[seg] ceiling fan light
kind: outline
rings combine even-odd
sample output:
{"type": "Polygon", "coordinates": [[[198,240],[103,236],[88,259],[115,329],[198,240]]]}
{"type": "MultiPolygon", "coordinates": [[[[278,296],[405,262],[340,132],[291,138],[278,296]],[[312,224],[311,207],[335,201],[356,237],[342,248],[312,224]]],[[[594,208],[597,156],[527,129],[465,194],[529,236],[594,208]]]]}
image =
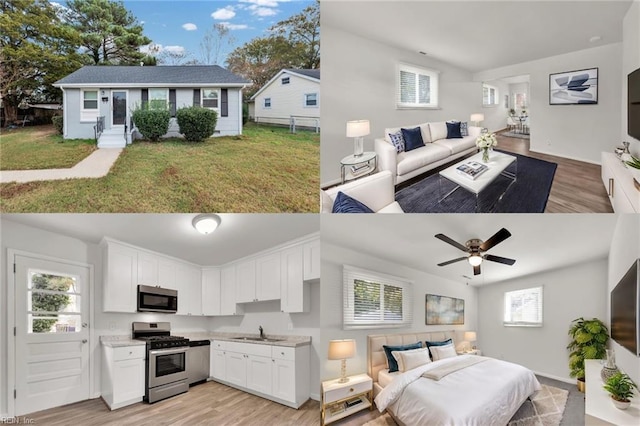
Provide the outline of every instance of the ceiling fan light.
{"type": "Polygon", "coordinates": [[[202,234],[206,235],[211,233],[215,231],[219,225],[221,221],[220,216],[213,214],[200,214],[193,219],[192,224],[195,229],[202,234]]]}
{"type": "Polygon", "coordinates": [[[478,254],[471,254],[468,258],[468,262],[473,266],[479,266],[482,262],[482,257],[478,254]]]}

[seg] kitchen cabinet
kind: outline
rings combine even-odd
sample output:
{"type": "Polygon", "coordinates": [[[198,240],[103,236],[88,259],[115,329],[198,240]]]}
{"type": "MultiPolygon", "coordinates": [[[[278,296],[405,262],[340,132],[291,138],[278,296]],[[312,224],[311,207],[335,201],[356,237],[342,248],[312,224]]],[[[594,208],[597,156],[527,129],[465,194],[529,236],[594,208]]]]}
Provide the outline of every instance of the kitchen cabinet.
{"type": "Polygon", "coordinates": [[[295,392],[296,388],[295,383],[295,362],[292,360],[277,359],[273,358],[272,377],[272,394],[278,398],[289,401],[295,401],[295,392]]]}
{"type": "Polygon", "coordinates": [[[249,389],[266,394],[271,394],[272,388],[272,360],[270,356],[269,357],[253,355],[246,355],[246,359],[247,373],[246,378],[247,380],[246,385],[249,389]]]}
{"type": "Polygon", "coordinates": [[[256,264],[255,260],[250,260],[242,262],[236,264],[236,303],[256,302],[256,264]]]}
{"type": "Polygon", "coordinates": [[[138,346],[114,347],[104,346],[102,365],[102,370],[101,391],[102,397],[112,411],[113,410],[136,403],[141,401],[145,393],[145,362],[144,360],[146,348],[143,344],[138,346]]]}
{"type": "Polygon", "coordinates": [[[210,374],[212,378],[217,380],[222,381],[226,380],[226,365],[224,347],[224,341],[219,341],[213,340],[211,345],[210,368],[210,374]]]}
{"type": "Polygon", "coordinates": [[[221,315],[221,272],[219,268],[208,268],[202,270],[202,315],[213,316],[221,315]]]}
{"type": "Polygon", "coordinates": [[[178,290],[178,315],[202,315],[202,285],[201,272],[200,268],[186,264],[176,264],[176,286],[178,290]]]}
{"type": "Polygon", "coordinates": [[[304,256],[304,280],[314,280],[320,278],[320,240],[316,238],[316,240],[303,244],[304,256]]]}
{"type": "Polygon", "coordinates": [[[226,381],[233,385],[241,387],[246,387],[246,379],[247,375],[246,362],[246,354],[226,351],[225,354],[225,369],[226,381]]]}
{"type": "Polygon", "coordinates": [[[242,308],[236,304],[236,269],[235,264],[221,269],[221,293],[220,297],[221,301],[220,315],[235,315],[242,314],[243,312],[242,308]]]}
{"type": "Polygon", "coordinates": [[[602,164],[601,171],[601,176],[614,211],[617,213],[636,213],[640,212],[640,194],[634,187],[632,174],[628,169],[615,154],[606,152],[601,152],[601,159],[602,164]]]}
{"type": "Polygon", "coordinates": [[[137,308],[136,300],[137,288],[138,262],[138,251],[127,246],[109,241],[104,243],[103,252],[103,312],[136,312],[137,308]]]}
{"type": "Polygon", "coordinates": [[[177,282],[176,279],[176,262],[166,259],[158,259],[158,277],[156,285],[158,285],[163,288],[176,289],[177,282]]]}
{"type": "Polygon", "coordinates": [[[259,301],[280,299],[281,295],[281,253],[279,252],[278,252],[256,258],[256,300],[259,301]]]}
{"type": "Polygon", "coordinates": [[[302,246],[295,246],[281,251],[281,311],[288,313],[308,312],[310,308],[310,294],[307,283],[303,281],[303,257],[304,255],[302,246]]]}
{"type": "Polygon", "coordinates": [[[158,278],[159,257],[152,254],[143,252],[139,252],[138,256],[137,271],[137,284],[153,286],[159,285],[158,278]]]}

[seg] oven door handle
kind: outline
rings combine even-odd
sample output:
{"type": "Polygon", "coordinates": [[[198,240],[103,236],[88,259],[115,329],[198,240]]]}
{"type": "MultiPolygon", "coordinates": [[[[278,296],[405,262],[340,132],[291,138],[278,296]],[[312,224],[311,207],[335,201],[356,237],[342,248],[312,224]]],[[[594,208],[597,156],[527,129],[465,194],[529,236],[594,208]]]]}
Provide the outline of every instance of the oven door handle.
{"type": "Polygon", "coordinates": [[[180,348],[170,349],[166,349],[152,350],[148,353],[151,355],[166,355],[180,353],[186,352],[189,348],[190,347],[178,347],[180,348]]]}

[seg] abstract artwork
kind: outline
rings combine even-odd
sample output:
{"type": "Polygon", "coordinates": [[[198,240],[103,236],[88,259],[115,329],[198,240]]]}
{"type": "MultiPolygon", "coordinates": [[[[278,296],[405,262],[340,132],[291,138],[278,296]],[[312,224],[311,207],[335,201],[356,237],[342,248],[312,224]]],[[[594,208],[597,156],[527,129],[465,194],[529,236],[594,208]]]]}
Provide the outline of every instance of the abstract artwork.
{"type": "Polygon", "coordinates": [[[436,295],[426,294],[425,311],[425,318],[426,325],[460,325],[464,324],[464,299],[460,299],[449,297],[436,295]]]}
{"type": "Polygon", "coordinates": [[[598,104],[598,68],[579,70],[554,74],[550,74],[549,79],[549,101],[550,105],[565,105],[594,104],[598,104]]]}

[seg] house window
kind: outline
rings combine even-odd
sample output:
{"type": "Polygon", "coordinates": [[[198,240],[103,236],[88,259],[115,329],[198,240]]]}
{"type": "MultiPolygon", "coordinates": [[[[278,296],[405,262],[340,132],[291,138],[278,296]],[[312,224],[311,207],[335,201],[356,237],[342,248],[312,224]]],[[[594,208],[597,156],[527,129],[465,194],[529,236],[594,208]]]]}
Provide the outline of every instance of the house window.
{"type": "Polygon", "coordinates": [[[281,80],[281,84],[284,85],[286,85],[290,83],[290,77],[283,77],[281,80]]]}
{"type": "Polygon", "coordinates": [[[343,272],[344,300],[343,313],[343,329],[361,329],[402,327],[413,324],[412,311],[411,283],[400,278],[352,267],[345,264],[343,272]]]}
{"type": "Polygon", "coordinates": [[[305,107],[317,107],[317,93],[310,93],[304,95],[305,103],[305,107]]]}
{"type": "Polygon", "coordinates": [[[494,106],[498,105],[498,89],[495,87],[487,84],[483,84],[483,106],[494,106]]]}
{"type": "Polygon", "coordinates": [[[520,110],[525,109],[527,101],[526,97],[526,93],[515,93],[513,97],[514,99],[514,108],[520,110]]]}
{"type": "Polygon", "coordinates": [[[264,98],[264,108],[271,108],[271,98],[264,98]]]}
{"type": "Polygon", "coordinates": [[[93,122],[97,119],[99,114],[98,97],[98,90],[83,90],[81,94],[82,100],[82,107],[80,113],[80,122],[93,122]]]}
{"type": "Polygon", "coordinates": [[[438,108],[438,88],[439,72],[404,64],[400,64],[398,68],[398,73],[397,96],[396,102],[397,108],[438,108]]]}
{"type": "Polygon", "coordinates": [[[219,93],[218,89],[202,89],[202,107],[206,108],[215,109],[219,108],[219,93]]]}
{"type": "Polygon", "coordinates": [[[149,99],[148,101],[149,109],[156,110],[163,110],[167,109],[169,94],[168,89],[162,89],[164,88],[157,89],[149,89],[149,99]]]}
{"type": "Polygon", "coordinates": [[[543,287],[537,287],[507,292],[505,292],[504,299],[504,318],[503,325],[508,326],[535,327],[541,327],[543,319],[543,287]]]}

